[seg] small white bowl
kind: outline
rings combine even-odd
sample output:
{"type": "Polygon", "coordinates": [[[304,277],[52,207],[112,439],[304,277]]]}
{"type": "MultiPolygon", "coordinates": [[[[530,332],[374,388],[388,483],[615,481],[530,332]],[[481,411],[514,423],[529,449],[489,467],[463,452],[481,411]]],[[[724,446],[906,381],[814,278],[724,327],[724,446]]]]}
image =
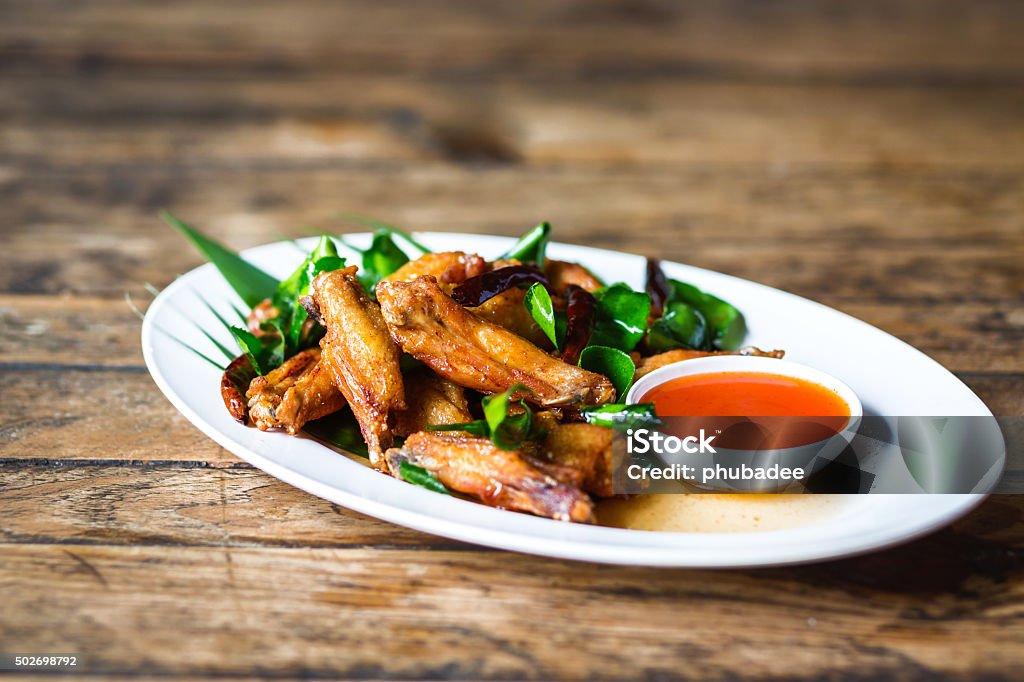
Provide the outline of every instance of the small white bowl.
{"type": "MultiPolygon", "coordinates": [[[[847,385],[831,375],[811,367],[787,360],[752,356],[720,355],[681,361],[665,366],[642,377],[627,391],[626,404],[637,404],[655,387],[681,377],[697,375],[733,372],[751,372],[797,378],[817,384],[835,393],[847,406],[850,415],[845,426],[833,436],[820,441],[784,449],[740,450],[718,447],[716,453],[682,453],[660,456],[666,463],[693,466],[699,471],[720,464],[726,467],[734,467],[746,463],[751,466],[770,467],[776,464],[780,467],[803,470],[805,477],[836,458],[848,445],[856,433],[863,415],[863,407],[858,397],[847,385]]],[[[698,487],[727,491],[758,492],[778,491],[786,486],[773,481],[710,477],[699,482],[698,487]]]]}

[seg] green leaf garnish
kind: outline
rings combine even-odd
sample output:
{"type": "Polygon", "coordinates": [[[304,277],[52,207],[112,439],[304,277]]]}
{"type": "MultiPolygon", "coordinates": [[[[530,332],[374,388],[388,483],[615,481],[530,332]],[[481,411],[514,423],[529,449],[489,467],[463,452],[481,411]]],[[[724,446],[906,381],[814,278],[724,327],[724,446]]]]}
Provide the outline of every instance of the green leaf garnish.
{"type": "Polygon", "coordinates": [[[535,283],[528,289],[524,299],[524,304],[534,320],[543,331],[556,349],[558,345],[553,306],[552,300],[549,293],[544,285],[540,283],[535,283]]]}
{"type": "Polygon", "coordinates": [[[264,326],[269,332],[258,337],[247,329],[234,326],[230,328],[240,348],[259,375],[264,375],[281,365],[284,360],[284,340],[282,335],[276,331],[276,326],[266,322],[264,326]]]}
{"type": "Polygon", "coordinates": [[[324,331],[316,324],[312,332],[304,336],[302,331],[309,316],[298,300],[309,293],[311,281],[321,272],[332,271],[345,267],[345,259],[339,256],[336,245],[328,235],[322,235],[316,246],[292,274],[277,287],[271,300],[278,313],[274,321],[281,331],[285,346],[284,357],[289,357],[316,342],[324,331]]]}
{"type": "Polygon", "coordinates": [[[426,469],[410,463],[406,461],[401,461],[399,468],[399,475],[401,479],[407,482],[438,493],[449,494],[448,490],[439,480],[434,473],[426,469]]]}
{"type": "Polygon", "coordinates": [[[590,344],[615,348],[627,352],[633,350],[646,332],[651,303],[648,294],[634,290],[624,283],[616,283],[598,290],[594,294],[597,304],[595,312],[595,324],[590,344]]]}
{"type": "Polygon", "coordinates": [[[518,394],[532,394],[532,390],[521,384],[515,384],[504,392],[484,397],[482,403],[485,419],[456,424],[426,426],[425,431],[464,431],[473,435],[490,438],[497,447],[507,450],[515,450],[525,441],[542,435],[539,430],[534,429],[532,409],[522,400],[512,401],[511,396],[518,394]]]}
{"type": "Polygon", "coordinates": [[[545,259],[546,249],[550,240],[551,226],[549,222],[543,222],[522,236],[509,250],[498,258],[503,259],[513,259],[525,263],[535,263],[543,270],[545,259]]]}
{"type": "Polygon", "coordinates": [[[522,384],[515,384],[504,392],[485,397],[482,401],[484,416],[490,430],[491,439],[497,447],[507,450],[515,450],[529,437],[532,425],[532,409],[522,400],[511,402],[511,396],[517,393],[524,393],[532,394],[532,391],[522,384]],[[514,413],[509,410],[516,405],[521,409],[514,413]]]}
{"type": "Polygon", "coordinates": [[[409,261],[409,257],[397,246],[392,237],[392,232],[381,229],[374,234],[370,247],[364,250],[358,249],[346,243],[349,247],[362,252],[362,267],[358,276],[367,292],[372,293],[376,285],[380,280],[396,271],[403,265],[409,261]]]}
{"type": "Polygon", "coordinates": [[[249,307],[253,307],[273,294],[278,285],[278,281],[260,269],[244,260],[239,255],[222,244],[204,235],[164,210],[161,215],[165,222],[185,236],[205,258],[214,265],[229,284],[249,307]]]}
{"type": "Polygon", "coordinates": [[[670,301],[665,306],[665,311],[662,317],[654,321],[648,330],[646,342],[649,351],[659,353],[678,348],[706,349],[708,341],[708,325],[704,316],[693,307],[680,301],[670,301]]]}
{"type": "Polygon", "coordinates": [[[604,375],[610,379],[615,388],[617,396],[621,397],[625,395],[633,381],[633,377],[636,370],[635,364],[628,354],[616,348],[594,345],[588,345],[580,355],[579,366],[584,369],[604,375]]]}
{"type": "Polygon", "coordinates": [[[597,406],[588,406],[580,409],[581,417],[588,423],[602,426],[619,430],[625,430],[633,428],[659,428],[665,425],[663,421],[656,415],[654,403],[642,403],[638,404],[608,404],[597,406]]]}
{"type": "Polygon", "coordinates": [[[734,350],[742,344],[747,331],[744,317],[737,308],[728,303],[689,284],[675,280],[669,280],[672,287],[672,301],[679,301],[688,305],[701,314],[706,321],[709,330],[703,348],[716,348],[722,350],[734,350]]]}

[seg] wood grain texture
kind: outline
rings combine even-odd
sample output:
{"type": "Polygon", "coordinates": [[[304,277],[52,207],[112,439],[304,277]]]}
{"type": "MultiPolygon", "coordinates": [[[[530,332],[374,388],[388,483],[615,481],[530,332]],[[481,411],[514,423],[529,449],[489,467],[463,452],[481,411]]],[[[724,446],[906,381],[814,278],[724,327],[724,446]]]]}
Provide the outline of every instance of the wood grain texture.
{"type": "MultiPolygon", "coordinates": [[[[676,676],[703,678],[735,672],[737,654],[723,639],[742,647],[743,674],[763,678],[809,679],[838,660],[857,660],[855,675],[921,680],[939,673],[979,676],[1009,670],[1021,663],[1020,562],[1014,550],[952,531],[886,555],[807,568],[738,572],[675,571],[602,567],[493,552],[427,552],[411,550],[189,548],[26,545],[8,546],[0,557],[0,579],[12,595],[5,609],[18,617],[18,640],[43,651],[58,643],[78,645],[93,671],[115,674],[139,670],[169,675],[236,675],[259,671],[274,676],[517,678],[532,676],[601,679],[676,676]],[[967,580],[984,607],[965,610],[957,591],[967,580]],[[964,557],[985,554],[993,565],[986,576],[964,557]],[[259,650],[259,659],[223,656],[225,649],[259,650]],[[907,577],[926,559],[932,570],[924,580],[907,577]],[[52,624],[46,615],[59,607],[66,617],[52,624]],[[57,580],[62,585],[59,597],[47,589],[57,580]],[[750,623],[766,623],[755,634],[750,623]]],[[[0,629],[0,641],[12,635],[0,629]]]]}
{"type": "Polygon", "coordinates": [[[486,550],[402,529],[336,507],[269,478],[218,447],[178,415],[145,373],[126,292],[145,308],[144,282],[162,287],[201,259],[155,217],[167,207],[238,249],[342,225],[330,221],[335,210],[362,212],[411,229],[516,234],[543,218],[554,222],[558,240],[650,254],[750,278],[824,302],[896,334],[957,373],[997,414],[1024,416],[1024,69],[1020,35],[1024,5],[1001,0],[918,0],[719,2],[526,0],[514,3],[294,0],[148,2],[35,0],[0,5],[0,651],[74,650],[85,656],[87,679],[527,678],[598,679],[1017,679],[1024,656],[1024,497],[995,497],[952,527],[900,548],[816,566],[747,571],[658,571],[562,562],[486,550]]]}

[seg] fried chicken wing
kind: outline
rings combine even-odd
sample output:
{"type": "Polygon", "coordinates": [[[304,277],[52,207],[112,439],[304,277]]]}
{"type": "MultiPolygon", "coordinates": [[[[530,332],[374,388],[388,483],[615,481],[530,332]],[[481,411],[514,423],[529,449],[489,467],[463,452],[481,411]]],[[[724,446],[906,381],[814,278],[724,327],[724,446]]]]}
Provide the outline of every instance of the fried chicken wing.
{"type": "Polygon", "coordinates": [[[702,351],[686,349],[676,349],[640,359],[637,363],[634,381],[655,370],[676,362],[715,355],[733,355],[767,357],[779,359],[785,355],[785,351],[779,350],[763,351],[751,345],[734,351],[702,351]]]}
{"type": "Polygon", "coordinates": [[[399,472],[402,461],[430,470],[448,488],[477,498],[491,506],[526,512],[563,521],[593,522],[593,503],[588,495],[576,487],[562,483],[532,465],[518,452],[502,450],[485,438],[469,436],[460,432],[419,432],[410,436],[401,448],[392,448],[385,453],[391,472],[399,472]]]}
{"type": "Polygon", "coordinates": [[[311,314],[325,326],[327,333],[321,341],[322,358],[336,385],[349,404],[359,424],[370,453],[371,463],[380,468],[384,466],[382,454],[392,443],[391,423],[395,413],[405,408],[405,392],[399,365],[401,352],[389,334],[379,307],[366,294],[356,275],[356,266],[322,273],[311,282],[311,314]]]}
{"type": "Polygon", "coordinates": [[[253,423],[261,430],[284,430],[293,435],[299,431],[306,422],[321,418],[344,407],[346,400],[334,383],[333,376],[325,364],[321,362],[321,348],[311,348],[297,354],[285,361],[281,366],[265,375],[255,377],[250,384],[247,393],[249,415],[253,423]]]}
{"type": "Polygon", "coordinates": [[[384,281],[411,281],[423,275],[429,275],[434,276],[445,291],[450,293],[451,288],[467,279],[481,274],[486,271],[488,265],[482,257],[476,254],[469,254],[459,251],[447,252],[427,253],[412,261],[407,262],[390,275],[384,278],[384,281]]]}
{"type": "Polygon", "coordinates": [[[435,372],[465,387],[489,393],[505,391],[516,383],[522,383],[535,393],[529,399],[542,405],[601,404],[615,400],[615,389],[606,377],[560,361],[518,335],[498,325],[485,321],[458,304],[442,291],[433,277],[423,276],[411,282],[381,282],[377,288],[377,297],[390,332],[402,349],[431,367],[435,372]]]}
{"type": "Polygon", "coordinates": [[[613,433],[611,429],[591,424],[577,423],[554,426],[530,454],[530,462],[561,482],[580,488],[599,497],[613,496],[612,482],[613,462],[613,433]]]}
{"type": "Polygon", "coordinates": [[[526,289],[513,288],[495,296],[475,307],[467,308],[473,313],[483,319],[505,328],[526,339],[535,345],[542,348],[551,348],[551,342],[526,308],[524,304],[526,289]]]}
{"type": "Polygon", "coordinates": [[[438,375],[427,367],[420,367],[405,374],[404,378],[406,397],[406,408],[396,414],[394,434],[404,436],[423,430],[430,425],[464,423],[473,419],[462,387],[438,375]]]}

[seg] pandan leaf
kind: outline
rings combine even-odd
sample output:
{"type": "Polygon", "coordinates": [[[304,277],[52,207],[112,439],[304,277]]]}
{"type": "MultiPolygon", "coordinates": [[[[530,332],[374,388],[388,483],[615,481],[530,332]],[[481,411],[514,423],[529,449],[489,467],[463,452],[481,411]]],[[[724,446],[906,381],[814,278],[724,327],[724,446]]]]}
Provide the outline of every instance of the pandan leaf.
{"type": "Polygon", "coordinates": [[[609,378],[615,388],[617,396],[621,397],[625,395],[632,383],[636,368],[632,358],[626,353],[618,349],[605,346],[589,345],[582,351],[579,362],[579,366],[587,370],[601,374],[609,378]]]}
{"type": "Polygon", "coordinates": [[[528,289],[524,300],[524,304],[534,320],[543,331],[556,349],[558,348],[557,334],[552,300],[549,293],[544,285],[540,283],[535,283],[528,289]]]}
{"type": "Polygon", "coordinates": [[[189,225],[164,210],[161,214],[164,221],[184,235],[203,256],[214,265],[229,284],[249,307],[253,307],[268,297],[272,296],[278,285],[278,281],[260,269],[244,260],[239,255],[222,244],[202,234],[189,225]]]}

